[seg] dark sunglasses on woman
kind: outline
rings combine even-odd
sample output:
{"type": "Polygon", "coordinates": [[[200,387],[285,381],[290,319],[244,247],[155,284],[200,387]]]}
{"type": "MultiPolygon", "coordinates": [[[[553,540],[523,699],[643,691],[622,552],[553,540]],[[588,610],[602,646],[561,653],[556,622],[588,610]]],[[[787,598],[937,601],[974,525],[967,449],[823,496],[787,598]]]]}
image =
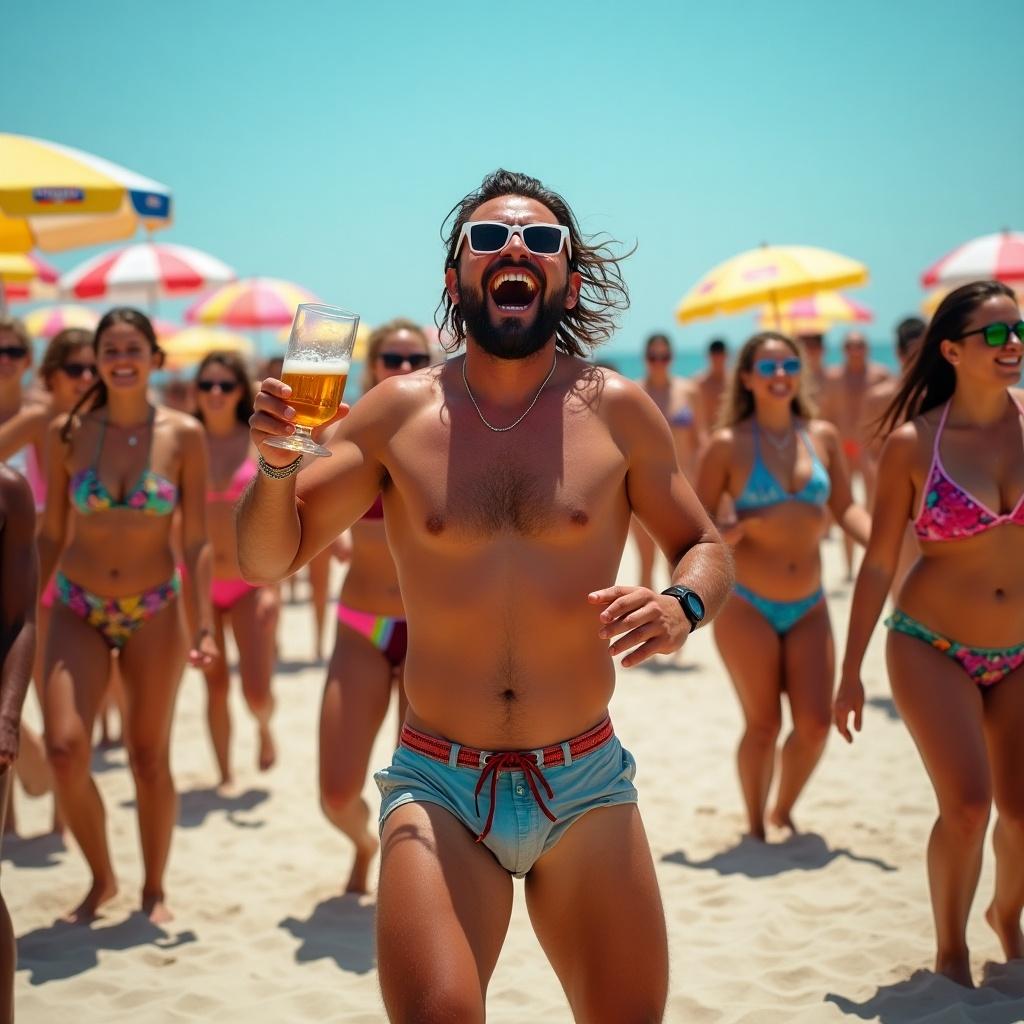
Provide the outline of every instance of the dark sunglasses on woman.
{"type": "Polygon", "coordinates": [[[430,355],[423,353],[404,354],[387,352],[389,353],[379,353],[378,358],[386,369],[391,370],[401,369],[404,364],[408,363],[411,370],[416,370],[427,366],[430,361],[430,355]]]}
{"type": "Polygon", "coordinates": [[[1012,335],[1016,335],[1019,341],[1024,342],[1024,319],[1014,324],[1002,322],[996,322],[975,330],[966,332],[954,340],[960,340],[975,334],[982,334],[985,342],[989,347],[1002,347],[1008,343],[1012,335]]]}
{"type": "Polygon", "coordinates": [[[205,380],[197,381],[197,386],[198,390],[204,393],[211,393],[217,390],[224,394],[229,394],[235,391],[238,386],[238,381],[205,380]]]}
{"type": "Polygon", "coordinates": [[[60,370],[71,379],[79,379],[87,374],[94,377],[96,376],[96,368],[94,363],[83,363],[69,362],[60,366],[60,370]]]}

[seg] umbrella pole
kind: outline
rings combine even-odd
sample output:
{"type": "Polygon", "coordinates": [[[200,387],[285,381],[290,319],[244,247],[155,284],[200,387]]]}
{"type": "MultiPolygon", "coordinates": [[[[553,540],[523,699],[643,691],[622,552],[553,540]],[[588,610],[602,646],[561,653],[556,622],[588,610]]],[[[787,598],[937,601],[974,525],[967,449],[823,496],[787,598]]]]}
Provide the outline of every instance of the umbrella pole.
{"type": "Polygon", "coordinates": [[[771,299],[776,330],[781,332],[782,326],[782,322],[777,293],[773,290],[771,293],[771,299]]]}
{"type": "Polygon", "coordinates": [[[3,279],[0,277],[0,315],[7,315],[6,290],[3,279]]]}

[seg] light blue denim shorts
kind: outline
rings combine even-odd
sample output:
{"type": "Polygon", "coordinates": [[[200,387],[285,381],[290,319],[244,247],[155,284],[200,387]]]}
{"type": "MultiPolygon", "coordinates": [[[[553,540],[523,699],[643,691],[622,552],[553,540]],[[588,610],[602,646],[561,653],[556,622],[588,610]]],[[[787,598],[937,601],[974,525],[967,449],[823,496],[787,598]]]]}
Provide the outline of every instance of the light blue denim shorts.
{"type": "Polygon", "coordinates": [[[394,809],[409,803],[432,803],[447,809],[488,848],[502,866],[515,877],[524,877],[542,854],[554,846],[573,823],[593,808],[636,803],[635,760],[612,733],[598,745],[573,757],[569,746],[602,728],[604,723],[578,738],[541,750],[518,753],[479,751],[405,728],[391,765],[373,776],[381,793],[380,828],[394,809]],[[409,745],[418,743],[435,747],[430,757],[409,745]],[[551,751],[561,748],[561,763],[551,764],[551,751]]]}

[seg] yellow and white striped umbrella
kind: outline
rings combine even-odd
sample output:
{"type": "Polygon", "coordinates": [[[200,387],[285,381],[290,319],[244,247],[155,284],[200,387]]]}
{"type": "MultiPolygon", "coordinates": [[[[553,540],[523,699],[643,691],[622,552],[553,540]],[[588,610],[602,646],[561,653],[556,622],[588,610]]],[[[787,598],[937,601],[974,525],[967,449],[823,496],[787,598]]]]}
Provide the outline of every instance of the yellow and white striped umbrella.
{"type": "Polygon", "coordinates": [[[247,359],[252,356],[254,349],[252,342],[248,337],[234,332],[214,327],[200,326],[192,326],[180,330],[169,337],[160,340],[160,345],[165,354],[165,369],[174,371],[199,363],[207,354],[214,351],[235,353],[247,359]]]}
{"type": "Polygon", "coordinates": [[[100,319],[99,313],[85,306],[70,304],[60,304],[35,309],[24,317],[23,321],[31,337],[49,340],[65,328],[79,328],[89,331],[94,331],[100,319]]]}
{"type": "Polygon", "coordinates": [[[711,270],[690,290],[677,307],[677,318],[682,322],[720,314],[735,313],[763,304],[777,305],[785,300],[803,297],[825,289],[833,289],[866,283],[869,271],[865,265],[836,253],[810,246],[764,246],[737,255],[711,270]]]}
{"type": "Polygon", "coordinates": [[[26,252],[34,246],[51,252],[131,237],[141,225],[151,232],[171,224],[171,192],[166,186],[99,157],[54,142],[16,134],[0,133],[0,251],[26,252]]]}

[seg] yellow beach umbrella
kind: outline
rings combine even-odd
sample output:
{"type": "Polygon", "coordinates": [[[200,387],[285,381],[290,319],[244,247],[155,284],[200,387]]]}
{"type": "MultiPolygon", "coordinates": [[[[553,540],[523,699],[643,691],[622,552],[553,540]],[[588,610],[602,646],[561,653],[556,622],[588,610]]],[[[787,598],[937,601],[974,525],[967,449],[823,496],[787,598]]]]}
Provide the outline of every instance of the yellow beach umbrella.
{"type": "Polygon", "coordinates": [[[875,317],[870,309],[841,293],[833,290],[824,290],[803,298],[787,300],[778,304],[778,313],[770,306],[764,307],[757,320],[762,329],[781,329],[793,334],[824,333],[837,323],[870,323],[875,317]]]}
{"type": "Polygon", "coordinates": [[[251,340],[246,336],[230,331],[214,327],[192,326],[178,331],[171,336],[161,340],[161,347],[165,354],[165,369],[174,371],[196,364],[211,352],[231,352],[248,359],[253,355],[254,348],[251,340]]]}
{"type": "Polygon", "coordinates": [[[680,323],[720,314],[737,313],[757,305],[770,304],[776,306],[785,300],[803,297],[825,289],[832,289],[862,284],[868,280],[868,271],[865,265],[842,255],[811,246],[764,246],[736,256],[711,270],[690,290],[677,307],[676,315],[680,323]]]}
{"type": "Polygon", "coordinates": [[[54,142],[22,135],[0,133],[0,250],[27,252],[34,245],[51,252],[131,237],[141,225],[151,232],[171,224],[171,192],[166,186],[99,157],[54,142]]]}
{"type": "Polygon", "coordinates": [[[70,304],[60,304],[37,308],[22,319],[31,337],[49,340],[62,330],[68,328],[78,328],[89,331],[94,331],[100,319],[99,313],[85,306],[70,304]]]}

